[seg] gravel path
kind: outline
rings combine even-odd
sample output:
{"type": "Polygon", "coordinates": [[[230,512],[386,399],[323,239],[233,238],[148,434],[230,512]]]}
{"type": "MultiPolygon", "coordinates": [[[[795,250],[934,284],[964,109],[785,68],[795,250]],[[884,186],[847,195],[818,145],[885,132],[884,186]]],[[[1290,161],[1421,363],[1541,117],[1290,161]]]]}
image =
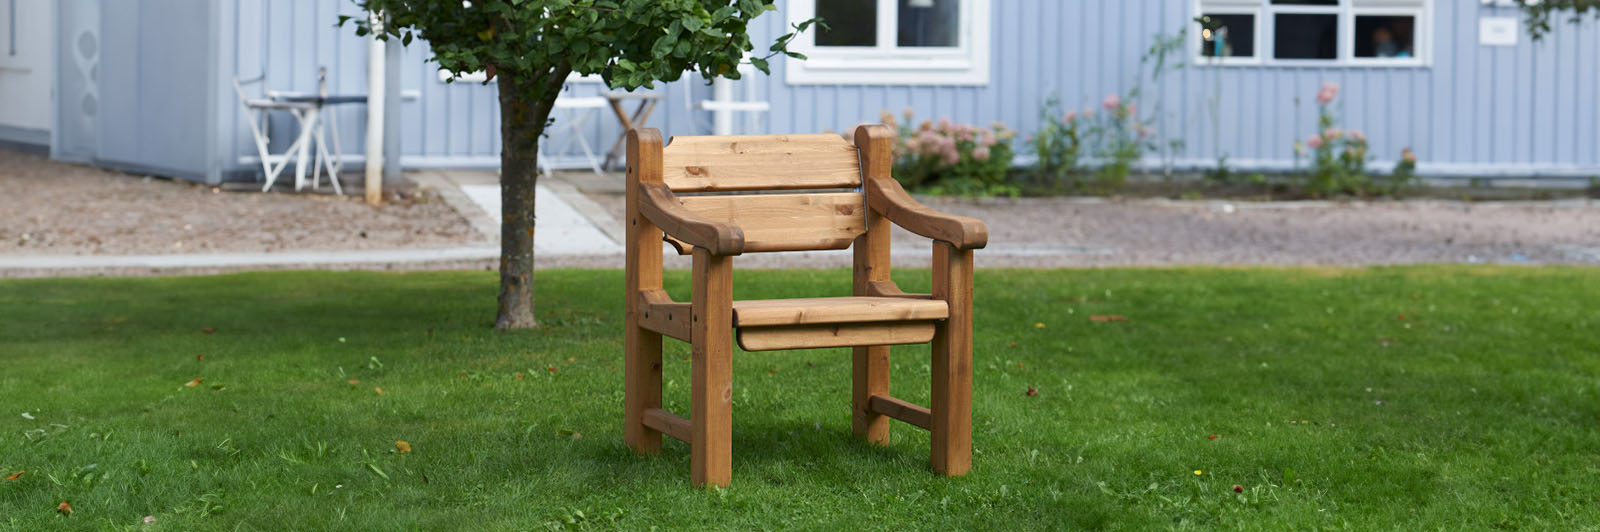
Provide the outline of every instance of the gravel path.
{"type": "MultiPolygon", "coordinates": [[[[990,245],[975,256],[979,267],[1064,267],[1210,265],[1360,265],[1422,263],[1461,263],[1600,264],[1600,201],[1466,203],[1447,201],[1353,202],[1245,202],[1039,198],[980,200],[920,198],[937,210],[975,217],[986,222],[990,231],[990,245]]],[[[838,266],[850,263],[846,253],[800,255],[788,254],[742,257],[740,264],[759,267],[806,266],[838,266]]],[[[893,242],[902,252],[895,256],[896,264],[926,266],[927,240],[897,229],[893,242]]],[[[591,185],[588,196],[619,220],[623,219],[623,198],[610,189],[591,185]]]]}
{"type": "Polygon", "coordinates": [[[50,161],[42,156],[0,150],[0,255],[116,255],[307,250],[353,250],[450,247],[483,242],[464,217],[426,191],[376,208],[364,204],[359,196],[215,191],[211,187],[181,181],[135,176],[87,166],[50,161]]]}

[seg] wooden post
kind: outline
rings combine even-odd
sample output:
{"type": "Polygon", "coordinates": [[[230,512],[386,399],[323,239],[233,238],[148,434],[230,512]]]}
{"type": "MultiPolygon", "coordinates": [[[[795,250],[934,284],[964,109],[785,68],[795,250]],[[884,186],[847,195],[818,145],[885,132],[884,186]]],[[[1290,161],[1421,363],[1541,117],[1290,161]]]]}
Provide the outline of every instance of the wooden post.
{"type": "MultiPolygon", "coordinates": [[[[873,395],[890,397],[890,347],[886,345],[873,346],[857,346],[852,349],[852,428],[855,435],[875,444],[889,445],[890,417],[874,412],[870,405],[873,395]]],[[[861,296],[875,295],[869,290],[870,282],[890,282],[891,261],[890,254],[890,223],[882,215],[869,208],[864,212],[866,232],[854,241],[853,295],[861,296]]],[[[853,137],[861,155],[863,178],[890,177],[892,162],[892,138],[886,128],[861,126],[853,137]]]]}
{"type": "Polygon", "coordinates": [[[972,360],[972,299],[973,257],[971,249],[958,249],[945,242],[935,242],[933,253],[933,277],[932,298],[947,301],[950,317],[937,327],[932,344],[931,427],[931,463],[934,472],[945,476],[959,476],[968,473],[971,464],[972,360]]]}
{"type": "Polygon", "coordinates": [[[731,437],[732,257],[711,255],[707,249],[696,247],[693,252],[692,346],[691,435],[691,480],[694,487],[727,486],[731,479],[731,437]]]}
{"type": "Polygon", "coordinates": [[[662,289],[662,231],[639,213],[639,182],[662,183],[661,136],[654,130],[632,130],[627,135],[626,239],[625,362],[625,441],[637,452],[647,454],[659,453],[662,443],[662,433],[644,425],[643,416],[647,409],[660,408],[662,401],[662,334],[641,327],[642,291],[662,289]]]}

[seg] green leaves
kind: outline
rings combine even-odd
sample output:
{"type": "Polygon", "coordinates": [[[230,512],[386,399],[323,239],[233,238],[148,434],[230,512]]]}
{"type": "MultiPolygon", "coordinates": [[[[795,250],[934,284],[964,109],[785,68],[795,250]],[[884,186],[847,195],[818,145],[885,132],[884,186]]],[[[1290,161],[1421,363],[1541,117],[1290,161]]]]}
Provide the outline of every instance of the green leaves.
{"type": "MultiPolygon", "coordinates": [[[[362,10],[385,13],[384,33],[409,45],[414,36],[426,39],[440,68],[455,72],[473,72],[494,65],[500,79],[540,80],[567,67],[577,74],[599,74],[614,90],[652,86],[655,81],[679,79],[685,71],[696,71],[706,78],[739,76],[738,65],[745,61],[763,72],[770,72],[769,58],[781,54],[804,59],[786,48],[796,35],[821,19],[794,24],[794,31],[777,38],[764,57],[745,57],[753,49],[748,30],[750,22],[762,14],[778,10],[774,0],[474,0],[468,8],[459,0],[356,0],[362,10]]],[[[340,16],[339,24],[354,23],[357,35],[368,35],[375,30],[366,16],[340,16]]],[[[516,83],[529,101],[542,101],[547,97],[543,83],[516,83]]]]}

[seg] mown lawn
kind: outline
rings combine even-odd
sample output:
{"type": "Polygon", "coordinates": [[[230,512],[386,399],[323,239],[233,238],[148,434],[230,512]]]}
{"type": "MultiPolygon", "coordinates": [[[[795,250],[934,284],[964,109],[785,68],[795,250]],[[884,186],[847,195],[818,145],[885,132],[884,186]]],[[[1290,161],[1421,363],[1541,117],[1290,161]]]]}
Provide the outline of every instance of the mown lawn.
{"type": "MultiPolygon", "coordinates": [[[[553,270],[539,273],[540,331],[492,332],[493,273],[265,273],[183,278],[0,281],[0,479],[0,510],[0,528],[184,530],[439,529],[805,530],[1318,529],[1595,529],[1600,514],[1600,270],[1569,268],[1405,267],[1368,269],[983,270],[977,280],[974,471],[963,479],[938,478],[927,472],[927,434],[898,424],[890,448],[874,448],[850,439],[848,351],[735,353],[734,485],[709,492],[688,488],[688,447],[670,439],[661,457],[636,458],[621,441],[621,272],[553,270]]],[[[848,271],[736,272],[736,296],[744,298],[845,294],[848,271]]],[[[928,366],[925,348],[895,348],[895,395],[926,403],[928,366]]],[[[668,341],[667,408],[687,412],[687,348],[668,341]]],[[[926,289],[926,271],[896,272],[906,289],[926,289]]],[[[686,293],[686,273],[668,272],[674,294],[686,293]]]]}

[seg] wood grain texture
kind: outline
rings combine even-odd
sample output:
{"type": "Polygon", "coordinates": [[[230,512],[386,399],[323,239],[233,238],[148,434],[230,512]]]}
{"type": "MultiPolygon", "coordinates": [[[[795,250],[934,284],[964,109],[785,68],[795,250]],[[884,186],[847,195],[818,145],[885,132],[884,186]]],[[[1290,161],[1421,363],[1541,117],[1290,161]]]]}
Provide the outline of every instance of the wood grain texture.
{"type": "Polygon", "coordinates": [[[707,249],[697,248],[693,255],[691,406],[691,480],[694,487],[727,486],[731,479],[731,434],[732,282],[732,257],[713,255],[707,249]]]}
{"type": "Polygon", "coordinates": [[[853,297],[777,299],[736,301],[732,304],[735,326],[742,327],[899,321],[933,320],[944,319],[950,315],[950,310],[945,301],[896,298],[853,297]]]}
{"type": "Polygon", "coordinates": [[[931,421],[931,414],[929,409],[886,395],[879,394],[869,397],[869,407],[876,413],[893,418],[924,429],[930,429],[931,421]]]}
{"type": "Polygon", "coordinates": [[[691,442],[692,424],[689,420],[659,408],[651,408],[643,412],[643,421],[645,425],[659,432],[685,442],[691,442]]]}
{"type": "Polygon", "coordinates": [[[778,327],[742,327],[738,329],[738,342],[741,348],[747,351],[763,351],[793,349],[807,349],[860,346],[864,345],[881,346],[926,343],[933,338],[935,331],[933,321],[917,322],[863,323],[782,326],[778,327]]]}
{"type": "Polygon", "coordinates": [[[884,215],[894,223],[915,234],[951,245],[959,249],[979,249],[986,246],[988,237],[986,224],[976,219],[943,213],[924,206],[906,193],[899,183],[890,178],[867,178],[865,187],[868,203],[871,209],[884,215]]]}
{"type": "Polygon", "coordinates": [[[643,413],[647,410],[660,407],[662,394],[661,359],[662,339],[659,333],[646,328],[643,323],[643,293],[662,290],[662,256],[658,248],[663,233],[639,212],[638,183],[660,183],[660,156],[661,144],[659,131],[635,129],[628,132],[626,156],[628,161],[626,207],[626,259],[624,347],[625,351],[624,437],[627,444],[637,452],[644,454],[658,454],[662,444],[661,433],[646,426],[643,421],[643,413]]]}
{"type": "Polygon", "coordinates": [[[933,251],[933,297],[949,303],[950,317],[938,325],[932,347],[930,410],[931,414],[931,465],[934,472],[945,476],[961,476],[970,471],[972,443],[972,296],[973,263],[971,250],[958,249],[945,242],[936,242],[933,251]]]}
{"type": "Polygon", "coordinates": [[[639,198],[638,209],[643,216],[668,234],[687,244],[710,251],[712,255],[729,256],[741,254],[744,250],[745,238],[743,231],[733,225],[704,218],[687,209],[672,191],[662,184],[641,182],[635,186],[639,198]]]}
{"type": "Polygon", "coordinates": [[[638,303],[638,322],[640,327],[686,342],[691,341],[692,331],[690,315],[692,311],[690,304],[673,302],[664,290],[656,290],[642,291],[637,297],[642,300],[638,303]]]}
{"type": "Polygon", "coordinates": [[[861,193],[813,193],[803,194],[688,196],[679,198],[683,206],[698,218],[738,228],[744,234],[743,250],[748,252],[844,249],[850,246],[854,239],[865,231],[865,203],[861,193]]]}
{"type": "MultiPolygon", "coordinates": [[[[870,399],[876,395],[888,396],[890,392],[890,347],[885,345],[866,345],[852,347],[852,432],[858,437],[875,444],[887,446],[890,442],[890,419],[871,408],[870,399]]],[[[864,220],[867,229],[853,243],[852,292],[854,296],[878,296],[878,292],[886,291],[881,285],[895,286],[891,278],[890,221],[868,208],[864,220]]],[[[887,128],[866,129],[864,125],[854,138],[861,154],[864,175],[888,171],[886,166],[892,159],[892,136],[886,135],[887,128]]]]}
{"type": "Polygon", "coordinates": [[[857,150],[837,134],[796,135],[698,136],[674,137],[663,153],[664,180],[675,191],[783,190],[856,187],[861,183],[857,150]]]}

